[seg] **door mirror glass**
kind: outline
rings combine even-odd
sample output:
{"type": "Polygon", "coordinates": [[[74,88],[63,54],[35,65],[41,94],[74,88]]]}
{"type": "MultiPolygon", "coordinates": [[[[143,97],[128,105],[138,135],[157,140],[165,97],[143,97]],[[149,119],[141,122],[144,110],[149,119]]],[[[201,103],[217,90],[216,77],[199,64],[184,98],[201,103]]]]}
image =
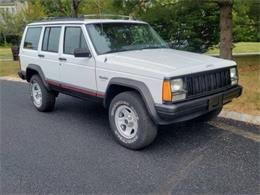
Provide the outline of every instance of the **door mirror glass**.
{"type": "Polygon", "coordinates": [[[89,57],[87,58],[91,57],[90,51],[88,49],[84,48],[78,48],[74,49],[74,56],[77,57],[89,57]]]}

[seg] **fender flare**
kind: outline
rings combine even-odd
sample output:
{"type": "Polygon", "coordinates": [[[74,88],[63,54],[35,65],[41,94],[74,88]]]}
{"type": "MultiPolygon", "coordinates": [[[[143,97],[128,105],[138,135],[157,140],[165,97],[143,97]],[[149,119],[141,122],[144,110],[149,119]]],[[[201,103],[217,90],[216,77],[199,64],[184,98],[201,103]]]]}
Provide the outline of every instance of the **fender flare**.
{"type": "Polygon", "coordinates": [[[160,120],[155,108],[155,104],[152,96],[146,84],[140,81],[125,78],[117,77],[111,79],[107,87],[105,95],[104,102],[105,108],[107,105],[107,94],[109,93],[110,87],[110,86],[114,85],[131,88],[137,91],[138,91],[141,96],[141,97],[144,102],[148,112],[153,120],[157,125],[160,120]]]}
{"type": "Polygon", "coordinates": [[[26,79],[29,83],[29,81],[27,77],[28,73],[27,75],[29,69],[33,70],[37,72],[41,78],[44,85],[48,90],[50,90],[50,86],[48,84],[46,80],[46,78],[40,66],[35,64],[29,64],[26,69],[26,79]]]}

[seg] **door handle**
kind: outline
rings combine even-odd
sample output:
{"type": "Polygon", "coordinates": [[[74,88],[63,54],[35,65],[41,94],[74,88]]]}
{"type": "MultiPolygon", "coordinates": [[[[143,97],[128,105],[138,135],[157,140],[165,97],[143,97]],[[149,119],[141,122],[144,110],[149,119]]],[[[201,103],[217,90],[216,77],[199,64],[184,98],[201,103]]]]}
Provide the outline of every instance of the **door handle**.
{"type": "Polygon", "coordinates": [[[67,61],[67,59],[65,58],[61,58],[60,56],[59,60],[62,61],[67,61]]]}
{"type": "Polygon", "coordinates": [[[38,57],[42,58],[46,57],[44,55],[40,54],[38,54],[38,57]]]}

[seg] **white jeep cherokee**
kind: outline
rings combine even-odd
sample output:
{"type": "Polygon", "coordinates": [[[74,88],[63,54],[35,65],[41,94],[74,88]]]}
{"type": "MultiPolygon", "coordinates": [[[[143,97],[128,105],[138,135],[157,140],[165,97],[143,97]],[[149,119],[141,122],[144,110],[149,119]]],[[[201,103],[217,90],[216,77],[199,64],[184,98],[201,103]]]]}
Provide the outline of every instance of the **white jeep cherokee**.
{"type": "Polygon", "coordinates": [[[170,49],[155,31],[145,22],[132,20],[98,19],[71,19],[61,20],[57,20],[35,22],[26,26],[20,48],[20,58],[21,70],[18,74],[22,78],[30,82],[31,98],[34,105],[40,112],[53,111],[58,92],[84,99],[96,100],[103,103],[104,107],[109,109],[109,120],[112,132],[116,140],[122,145],[131,149],[140,149],[150,144],[155,138],[157,134],[157,126],[190,120],[196,118],[206,120],[218,115],[224,104],[241,95],[242,89],[238,84],[238,76],[235,62],[198,54],[170,49]]]}

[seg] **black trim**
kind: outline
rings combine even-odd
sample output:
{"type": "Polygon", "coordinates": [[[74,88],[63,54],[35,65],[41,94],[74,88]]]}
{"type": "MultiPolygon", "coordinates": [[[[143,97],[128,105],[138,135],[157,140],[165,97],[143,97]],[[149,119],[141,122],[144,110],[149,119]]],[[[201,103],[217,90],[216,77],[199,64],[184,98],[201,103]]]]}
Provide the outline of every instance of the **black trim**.
{"type": "Polygon", "coordinates": [[[28,72],[31,70],[33,70],[37,72],[41,78],[45,87],[49,90],[50,90],[50,88],[47,82],[46,83],[46,78],[40,66],[35,64],[29,64],[27,67],[26,71],[26,75],[25,77],[28,82],[30,82],[30,78],[28,76],[28,72]]]}
{"type": "Polygon", "coordinates": [[[156,104],[155,107],[157,112],[160,117],[160,120],[156,123],[163,124],[170,124],[172,123],[184,121],[192,119],[222,107],[225,104],[229,102],[234,98],[235,98],[239,97],[242,93],[242,87],[240,86],[236,86],[236,87],[220,93],[205,97],[185,102],[178,103],[170,105],[160,104],[156,104]]]}
{"type": "Polygon", "coordinates": [[[49,84],[51,89],[67,95],[71,95],[70,96],[78,98],[84,100],[88,100],[100,103],[102,103],[104,99],[103,97],[97,96],[89,95],[85,93],[77,92],[77,91],[65,88],[50,84],[49,84]]]}
{"type": "Polygon", "coordinates": [[[160,120],[158,115],[156,111],[154,106],[154,102],[151,94],[148,88],[143,82],[130,79],[122,78],[118,77],[116,78],[112,78],[109,83],[106,90],[104,101],[104,106],[106,107],[110,106],[108,104],[107,97],[110,91],[110,87],[114,85],[131,88],[139,92],[146,106],[147,110],[151,117],[154,122],[156,123],[160,120]]]}

